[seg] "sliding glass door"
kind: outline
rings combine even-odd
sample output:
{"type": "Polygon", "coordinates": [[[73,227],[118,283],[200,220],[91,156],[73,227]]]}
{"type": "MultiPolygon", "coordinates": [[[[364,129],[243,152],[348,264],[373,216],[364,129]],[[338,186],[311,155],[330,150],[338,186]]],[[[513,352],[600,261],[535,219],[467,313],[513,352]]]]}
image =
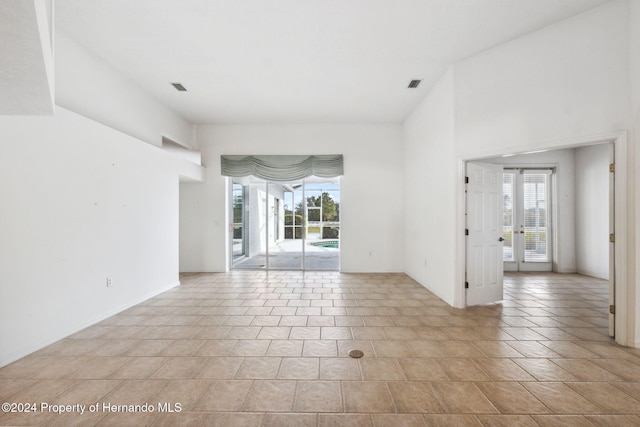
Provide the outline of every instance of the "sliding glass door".
{"type": "Polygon", "coordinates": [[[253,177],[231,178],[232,211],[233,224],[230,228],[232,232],[232,269],[305,270],[339,270],[339,242],[340,220],[339,215],[340,193],[339,178],[321,179],[313,177],[298,181],[282,182],[267,181],[253,177]]]}

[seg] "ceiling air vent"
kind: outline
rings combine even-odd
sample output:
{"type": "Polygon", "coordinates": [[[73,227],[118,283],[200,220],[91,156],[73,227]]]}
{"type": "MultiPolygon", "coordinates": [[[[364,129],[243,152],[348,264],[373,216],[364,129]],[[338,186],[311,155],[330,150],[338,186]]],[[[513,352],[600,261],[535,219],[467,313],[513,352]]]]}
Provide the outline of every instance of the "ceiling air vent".
{"type": "Polygon", "coordinates": [[[187,91],[187,89],[180,83],[170,83],[176,90],[181,91],[187,91]]]}
{"type": "Polygon", "coordinates": [[[417,88],[421,81],[422,80],[411,80],[411,81],[408,86],[408,88],[417,88]]]}

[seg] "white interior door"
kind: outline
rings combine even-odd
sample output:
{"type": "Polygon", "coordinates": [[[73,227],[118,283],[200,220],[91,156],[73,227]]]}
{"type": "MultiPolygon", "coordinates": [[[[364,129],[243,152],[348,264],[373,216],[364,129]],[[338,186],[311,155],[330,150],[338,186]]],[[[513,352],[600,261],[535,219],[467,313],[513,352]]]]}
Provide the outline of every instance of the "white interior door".
{"type": "Polygon", "coordinates": [[[466,254],[466,306],[483,304],[503,299],[503,243],[502,228],[503,210],[502,165],[477,163],[468,162],[467,167],[467,174],[468,178],[466,200],[467,235],[466,254]]]}

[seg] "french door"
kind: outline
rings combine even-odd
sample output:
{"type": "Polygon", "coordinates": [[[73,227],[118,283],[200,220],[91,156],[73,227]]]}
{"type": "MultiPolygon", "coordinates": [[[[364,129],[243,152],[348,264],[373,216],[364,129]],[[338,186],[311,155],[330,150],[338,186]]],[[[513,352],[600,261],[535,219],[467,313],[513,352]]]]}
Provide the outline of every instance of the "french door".
{"type": "Polygon", "coordinates": [[[504,169],[503,174],[503,234],[504,240],[503,253],[504,271],[552,271],[553,247],[551,215],[553,169],[504,169]]]}

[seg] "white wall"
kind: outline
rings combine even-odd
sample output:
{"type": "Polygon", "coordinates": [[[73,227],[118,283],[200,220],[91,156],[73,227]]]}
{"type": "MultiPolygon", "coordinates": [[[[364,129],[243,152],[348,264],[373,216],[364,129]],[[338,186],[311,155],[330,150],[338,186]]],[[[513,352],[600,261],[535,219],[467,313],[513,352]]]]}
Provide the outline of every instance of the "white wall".
{"type": "Polygon", "coordinates": [[[556,197],[557,205],[552,208],[556,214],[554,220],[555,245],[553,249],[554,255],[554,271],[561,273],[573,273],[577,272],[576,253],[576,233],[575,226],[576,222],[575,193],[575,149],[564,149],[531,154],[483,159],[479,161],[521,167],[539,167],[556,166],[555,178],[556,182],[556,197]]]}
{"type": "Polygon", "coordinates": [[[111,127],[150,144],[161,146],[163,136],[186,147],[195,148],[193,141],[193,128],[190,123],[163,105],[94,55],[85,48],[62,32],[58,30],[56,34],[56,104],[111,127]]]}
{"type": "Polygon", "coordinates": [[[604,133],[629,128],[629,77],[627,63],[628,43],[628,2],[613,2],[479,54],[456,64],[456,127],[457,155],[464,157],[528,151],[531,146],[559,140],[604,133]]]}
{"type": "Polygon", "coordinates": [[[0,238],[0,366],[178,284],[178,184],[181,162],[162,150],[59,107],[54,117],[0,117],[0,238]],[[106,277],[113,278],[113,287],[106,288],[106,277]]]}
{"type": "Polygon", "coordinates": [[[453,73],[450,69],[404,122],[404,188],[405,209],[404,250],[405,258],[404,271],[413,278],[450,304],[454,304],[455,264],[455,222],[456,164],[454,156],[455,143],[454,138],[454,82],[453,73]]]}
{"type": "Polygon", "coordinates": [[[605,279],[609,279],[609,144],[601,144],[576,149],[576,243],[577,273],[605,279]]]}
{"type": "Polygon", "coordinates": [[[402,126],[395,124],[363,124],[359,125],[271,125],[257,126],[245,125],[202,126],[197,128],[198,143],[201,147],[203,164],[208,168],[205,184],[181,184],[180,219],[181,228],[180,257],[180,271],[225,271],[227,264],[228,213],[226,209],[227,187],[220,173],[220,154],[344,154],[344,175],[341,180],[341,270],[347,272],[403,272],[403,215],[402,126]]]}

